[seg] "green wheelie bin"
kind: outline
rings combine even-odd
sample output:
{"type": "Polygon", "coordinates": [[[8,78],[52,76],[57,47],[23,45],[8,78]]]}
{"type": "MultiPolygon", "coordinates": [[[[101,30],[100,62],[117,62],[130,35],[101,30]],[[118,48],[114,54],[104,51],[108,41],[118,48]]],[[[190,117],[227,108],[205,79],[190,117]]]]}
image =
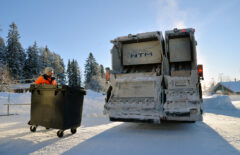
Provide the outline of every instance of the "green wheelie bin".
{"type": "Polygon", "coordinates": [[[30,131],[35,132],[38,126],[42,126],[47,129],[51,128],[55,129],[59,129],[57,133],[57,137],[62,137],[65,130],[70,129],[72,134],[76,133],[77,129],[81,124],[82,112],[83,105],[84,95],[86,95],[86,91],[81,87],[70,87],[66,85],[37,85],[33,84],[30,86],[31,96],[31,116],[29,124],[30,125],[30,131]]]}

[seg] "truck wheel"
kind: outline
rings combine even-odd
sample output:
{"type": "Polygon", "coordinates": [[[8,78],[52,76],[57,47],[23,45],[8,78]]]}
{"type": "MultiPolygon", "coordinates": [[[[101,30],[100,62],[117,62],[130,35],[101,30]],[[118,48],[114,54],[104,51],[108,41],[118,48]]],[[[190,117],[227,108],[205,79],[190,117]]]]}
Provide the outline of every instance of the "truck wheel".
{"type": "Polygon", "coordinates": [[[35,126],[30,126],[30,130],[31,132],[35,132],[37,127],[35,126]]]}
{"type": "Polygon", "coordinates": [[[78,131],[77,130],[76,128],[71,128],[71,133],[74,134],[78,131]]]}
{"type": "Polygon", "coordinates": [[[57,133],[57,135],[59,138],[63,137],[64,133],[64,131],[63,130],[59,130],[57,133]]]}

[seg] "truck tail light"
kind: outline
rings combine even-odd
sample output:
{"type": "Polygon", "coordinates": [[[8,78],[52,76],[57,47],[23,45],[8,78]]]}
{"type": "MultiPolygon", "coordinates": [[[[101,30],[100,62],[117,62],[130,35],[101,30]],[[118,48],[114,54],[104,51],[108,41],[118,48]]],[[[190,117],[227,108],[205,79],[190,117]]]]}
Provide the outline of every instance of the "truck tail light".
{"type": "Polygon", "coordinates": [[[203,76],[203,65],[198,65],[198,74],[201,80],[202,79],[203,80],[204,79],[203,76]]]}
{"type": "Polygon", "coordinates": [[[110,81],[110,68],[107,67],[105,70],[106,70],[106,81],[110,81]]]}

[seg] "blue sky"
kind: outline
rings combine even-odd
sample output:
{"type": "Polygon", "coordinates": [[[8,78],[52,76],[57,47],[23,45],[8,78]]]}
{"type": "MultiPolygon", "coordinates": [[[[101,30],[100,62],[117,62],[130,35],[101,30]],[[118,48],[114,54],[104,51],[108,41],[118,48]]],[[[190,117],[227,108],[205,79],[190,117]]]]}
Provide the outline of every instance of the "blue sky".
{"type": "Polygon", "coordinates": [[[5,40],[11,23],[13,20],[18,26],[22,44],[25,49],[35,41],[37,41],[39,47],[47,45],[53,51],[59,54],[63,57],[66,65],[68,59],[77,59],[82,70],[89,52],[93,53],[97,61],[105,66],[111,66],[111,59],[110,50],[112,45],[109,41],[116,37],[126,35],[130,33],[135,33],[151,31],[164,31],[177,27],[181,28],[188,27],[192,27],[196,29],[196,38],[198,42],[198,51],[199,63],[203,63],[204,67],[205,81],[208,82],[213,79],[218,80],[219,74],[223,72],[223,78],[232,80],[236,77],[240,81],[240,52],[239,48],[240,42],[240,0],[203,0],[199,1],[185,0],[123,0],[119,1],[107,0],[89,0],[87,1],[79,0],[1,0],[0,5],[0,23],[2,31],[0,34],[5,40]]]}

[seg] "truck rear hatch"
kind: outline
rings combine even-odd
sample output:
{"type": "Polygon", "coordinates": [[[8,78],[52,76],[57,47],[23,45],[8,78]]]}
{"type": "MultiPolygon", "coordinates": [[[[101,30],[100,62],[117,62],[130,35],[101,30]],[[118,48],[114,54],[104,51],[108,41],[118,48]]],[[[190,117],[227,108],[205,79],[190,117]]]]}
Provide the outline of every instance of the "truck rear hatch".
{"type": "Polygon", "coordinates": [[[108,103],[105,107],[108,111],[108,113],[111,119],[120,120],[138,120],[158,122],[160,121],[161,106],[162,94],[161,81],[162,83],[162,76],[157,76],[150,73],[136,73],[132,74],[118,74],[114,77],[112,77],[112,83],[114,86],[112,92],[111,97],[108,103]]]}
{"type": "Polygon", "coordinates": [[[166,43],[166,51],[169,63],[169,71],[168,75],[164,75],[164,79],[166,87],[165,93],[166,95],[166,102],[164,105],[164,112],[168,120],[193,121],[202,120],[201,112],[202,110],[200,83],[198,75],[197,67],[196,52],[196,42],[194,36],[195,29],[175,29],[170,31],[166,31],[165,35],[166,43]]]}

